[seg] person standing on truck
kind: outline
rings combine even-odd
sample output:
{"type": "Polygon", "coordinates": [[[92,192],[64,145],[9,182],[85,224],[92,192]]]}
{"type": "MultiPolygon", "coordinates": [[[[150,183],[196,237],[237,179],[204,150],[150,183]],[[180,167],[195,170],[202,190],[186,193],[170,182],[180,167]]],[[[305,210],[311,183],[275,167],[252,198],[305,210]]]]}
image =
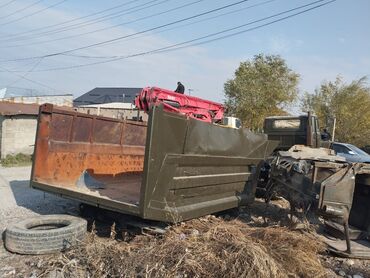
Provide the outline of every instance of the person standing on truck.
{"type": "Polygon", "coordinates": [[[177,82],[177,87],[175,91],[176,92],[182,94],[184,94],[185,90],[185,89],[184,85],[180,82],[177,82]]]}
{"type": "Polygon", "coordinates": [[[323,141],[327,141],[331,140],[331,134],[326,130],[328,129],[324,128],[322,133],[321,134],[321,138],[323,141]]]}

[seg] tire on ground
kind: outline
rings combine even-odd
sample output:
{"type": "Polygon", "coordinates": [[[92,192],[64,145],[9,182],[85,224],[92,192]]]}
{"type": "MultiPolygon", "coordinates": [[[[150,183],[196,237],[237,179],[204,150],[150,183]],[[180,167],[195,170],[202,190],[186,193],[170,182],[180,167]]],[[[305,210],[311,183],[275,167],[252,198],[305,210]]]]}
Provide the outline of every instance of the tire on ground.
{"type": "Polygon", "coordinates": [[[87,228],[87,221],[84,219],[68,215],[47,215],[30,218],[22,221],[7,228],[5,232],[5,247],[12,252],[22,254],[47,254],[65,250],[83,240],[86,234],[87,228]]]}

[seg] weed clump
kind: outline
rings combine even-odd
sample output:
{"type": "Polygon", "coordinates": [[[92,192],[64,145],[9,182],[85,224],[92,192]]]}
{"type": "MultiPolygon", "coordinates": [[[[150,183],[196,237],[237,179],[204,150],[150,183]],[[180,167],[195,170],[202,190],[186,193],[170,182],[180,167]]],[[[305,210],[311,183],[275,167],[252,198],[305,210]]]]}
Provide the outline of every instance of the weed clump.
{"type": "Polygon", "coordinates": [[[24,166],[31,165],[32,163],[32,155],[28,155],[21,153],[19,153],[15,155],[7,155],[6,158],[2,159],[1,160],[1,165],[5,167],[24,166]]]}

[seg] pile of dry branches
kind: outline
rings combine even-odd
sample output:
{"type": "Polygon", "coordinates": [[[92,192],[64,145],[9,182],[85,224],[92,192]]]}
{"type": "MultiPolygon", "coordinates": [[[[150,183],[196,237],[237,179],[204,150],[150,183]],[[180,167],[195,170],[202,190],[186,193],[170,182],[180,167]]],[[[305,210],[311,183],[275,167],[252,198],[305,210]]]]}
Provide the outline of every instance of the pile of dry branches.
{"type": "Polygon", "coordinates": [[[75,249],[51,259],[42,272],[46,275],[51,271],[58,271],[65,277],[315,277],[326,276],[326,271],[318,259],[318,254],[324,250],[323,245],[312,236],[280,227],[253,228],[238,220],[226,221],[212,216],[194,220],[171,227],[162,237],[144,235],[136,236],[129,242],[119,242],[113,239],[98,238],[93,232],[88,236],[85,242],[75,249]]]}

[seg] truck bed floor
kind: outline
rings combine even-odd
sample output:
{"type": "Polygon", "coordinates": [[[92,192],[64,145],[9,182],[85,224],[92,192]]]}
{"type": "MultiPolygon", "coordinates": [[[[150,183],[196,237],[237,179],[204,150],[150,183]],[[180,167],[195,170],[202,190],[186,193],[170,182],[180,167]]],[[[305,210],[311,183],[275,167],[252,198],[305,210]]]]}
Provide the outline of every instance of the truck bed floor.
{"type": "Polygon", "coordinates": [[[100,196],[105,196],[113,200],[121,202],[136,204],[140,201],[140,190],[142,178],[141,172],[136,174],[121,175],[111,176],[105,176],[103,177],[95,176],[96,179],[100,181],[104,184],[104,188],[93,190],[98,192],[100,196]]]}

